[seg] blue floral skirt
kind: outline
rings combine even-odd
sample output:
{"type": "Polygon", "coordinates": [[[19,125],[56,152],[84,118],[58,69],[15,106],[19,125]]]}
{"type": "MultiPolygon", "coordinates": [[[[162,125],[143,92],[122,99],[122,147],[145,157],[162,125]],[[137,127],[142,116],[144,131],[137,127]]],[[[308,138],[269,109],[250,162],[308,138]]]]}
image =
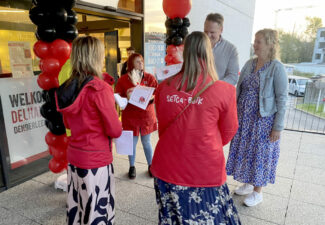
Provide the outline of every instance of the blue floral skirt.
{"type": "Polygon", "coordinates": [[[183,225],[187,224],[194,225],[216,225],[220,224],[227,225],[240,225],[241,223],[237,211],[231,198],[227,184],[217,187],[188,187],[167,183],[155,177],[154,183],[157,203],[159,207],[159,225],[183,225]]]}

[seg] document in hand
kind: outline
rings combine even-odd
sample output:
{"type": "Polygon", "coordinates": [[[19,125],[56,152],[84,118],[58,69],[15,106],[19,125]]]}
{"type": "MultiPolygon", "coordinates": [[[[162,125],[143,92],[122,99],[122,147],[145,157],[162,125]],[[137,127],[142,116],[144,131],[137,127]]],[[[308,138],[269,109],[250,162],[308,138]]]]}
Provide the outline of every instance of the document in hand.
{"type": "Polygon", "coordinates": [[[120,96],[121,95],[115,93],[114,96],[116,102],[123,111],[126,107],[128,103],[128,102],[127,98],[124,98],[120,96]]]}
{"type": "Polygon", "coordinates": [[[145,110],[146,109],[149,102],[155,89],[155,88],[143,86],[138,85],[138,86],[135,87],[130,97],[129,102],[129,103],[134,105],[140,108],[145,110]]]}
{"type": "Polygon", "coordinates": [[[156,75],[158,80],[163,80],[175,75],[175,74],[179,73],[181,69],[183,64],[181,63],[179,64],[177,64],[166,66],[159,68],[156,69],[156,75]]]}
{"type": "Polygon", "coordinates": [[[118,154],[125,155],[133,155],[133,131],[122,131],[122,133],[120,137],[114,139],[115,143],[116,151],[118,154]]]}

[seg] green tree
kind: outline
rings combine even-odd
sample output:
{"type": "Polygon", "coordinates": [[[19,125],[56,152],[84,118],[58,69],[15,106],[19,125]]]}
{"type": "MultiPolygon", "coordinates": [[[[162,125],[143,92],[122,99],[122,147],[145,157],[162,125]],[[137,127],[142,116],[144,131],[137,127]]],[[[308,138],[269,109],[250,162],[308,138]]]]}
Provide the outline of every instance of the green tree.
{"type": "Polygon", "coordinates": [[[307,24],[305,32],[302,34],[298,34],[294,32],[289,32],[279,31],[279,38],[281,57],[281,61],[284,63],[294,63],[307,62],[311,62],[313,54],[315,41],[318,28],[322,27],[322,19],[317,17],[306,17],[307,24]]]}
{"type": "Polygon", "coordinates": [[[323,26],[322,21],[322,19],[318,17],[306,17],[307,24],[305,32],[306,38],[307,40],[312,41],[310,40],[315,40],[317,33],[318,28],[319,28],[323,26]]]}

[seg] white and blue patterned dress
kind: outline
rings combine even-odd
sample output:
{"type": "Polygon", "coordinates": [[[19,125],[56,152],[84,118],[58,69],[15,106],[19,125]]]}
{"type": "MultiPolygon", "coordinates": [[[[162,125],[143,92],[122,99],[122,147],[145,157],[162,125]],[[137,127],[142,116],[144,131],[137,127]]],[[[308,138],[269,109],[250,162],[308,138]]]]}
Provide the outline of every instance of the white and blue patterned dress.
{"type": "Polygon", "coordinates": [[[237,107],[239,127],[237,132],[231,143],[226,168],[228,175],[232,175],[235,180],[244,183],[248,183],[257,186],[265,186],[269,183],[275,183],[276,168],[278,161],[280,151],[279,144],[279,140],[275,142],[270,142],[269,137],[272,130],[275,114],[267,117],[261,117],[259,113],[259,94],[260,78],[259,74],[271,65],[272,61],[267,63],[255,73],[256,64],[256,60],[253,60],[253,68],[250,75],[245,77],[241,86],[241,93],[238,99],[237,107]]]}

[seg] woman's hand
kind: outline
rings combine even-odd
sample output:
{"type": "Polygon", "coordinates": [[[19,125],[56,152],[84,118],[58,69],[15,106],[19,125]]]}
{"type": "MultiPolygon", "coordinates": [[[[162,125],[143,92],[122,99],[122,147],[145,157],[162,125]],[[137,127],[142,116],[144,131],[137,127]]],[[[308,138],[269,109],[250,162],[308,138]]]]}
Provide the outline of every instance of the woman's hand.
{"type": "Polygon", "coordinates": [[[272,130],[270,136],[270,141],[273,142],[274,142],[280,139],[280,137],[281,131],[272,130]]]}
{"type": "Polygon", "coordinates": [[[128,89],[126,95],[127,93],[127,99],[129,100],[132,93],[135,87],[130,88],[128,89]]]}

